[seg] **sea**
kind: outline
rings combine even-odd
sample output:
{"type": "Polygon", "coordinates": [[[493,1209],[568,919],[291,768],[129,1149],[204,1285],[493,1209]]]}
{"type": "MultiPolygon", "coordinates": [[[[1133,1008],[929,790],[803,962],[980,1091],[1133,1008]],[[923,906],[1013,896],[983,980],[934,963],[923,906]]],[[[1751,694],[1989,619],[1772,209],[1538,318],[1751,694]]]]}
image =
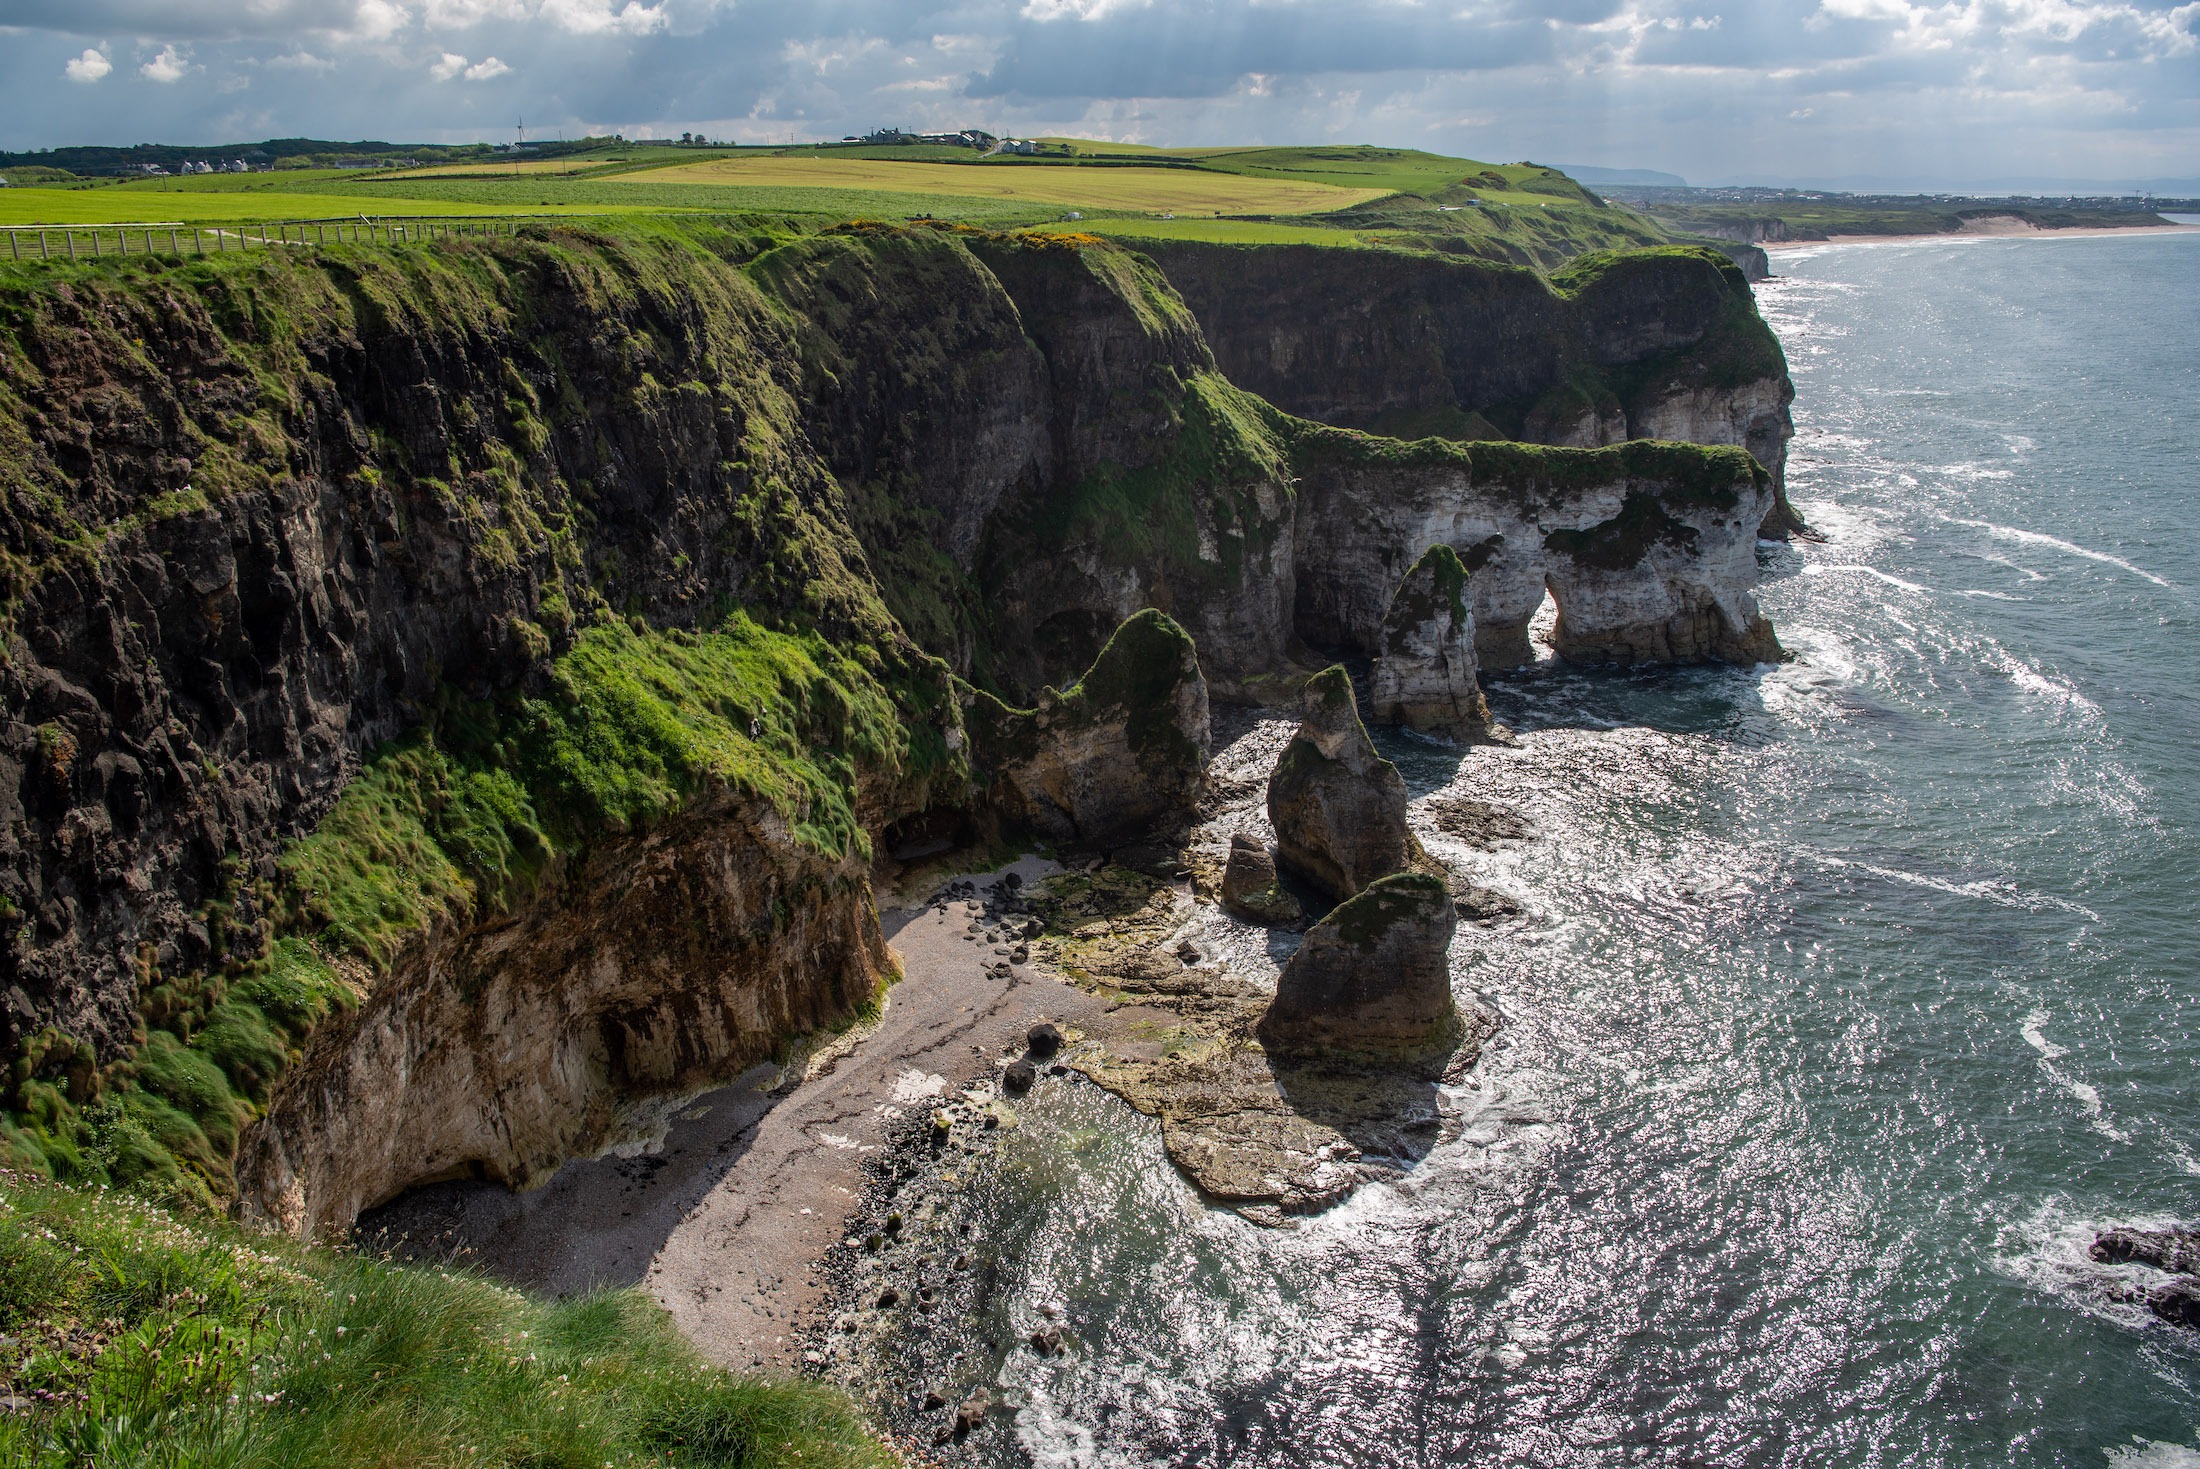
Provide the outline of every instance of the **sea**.
{"type": "Polygon", "coordinates": [[[1041,1087],[979,1199],[1003,1341],[1051,1319],[1069,1328],[1067,1355],[1007,1351],[988,1369],[1013,1421],[956,1452],[989,1464],[1084,1466],[2076,1465],[2123,1469],[2200,1467],[2200,1338],[2146,1311],[2147,1270],[2090,1261],[2096,1230],[2200,1218],[2200,234],[1834,245],[1781,252],[1758,300],[1786,348],[1797,389],[1789,491],[1824,540],[1761,547],[1764,604],[1793,660],[1757,669],[1583,670],[1547,663],[1489,685],[1518,747],[1465,750],[1386,735],[1416,797],[1441,791],[1516,808],[1536,834],[1496,851],[1438,850],[1527,909],[1516,922],[1463,928],[1452,953],[1456,989],[1501,1011],[1505,1027],[1453,1101],[1460,1130],[1402,1177],[1289,1229],[1263,1228],[1204,1205],[1164,1158],[1153,1126],[1089,1085],[1041,1087]]]}

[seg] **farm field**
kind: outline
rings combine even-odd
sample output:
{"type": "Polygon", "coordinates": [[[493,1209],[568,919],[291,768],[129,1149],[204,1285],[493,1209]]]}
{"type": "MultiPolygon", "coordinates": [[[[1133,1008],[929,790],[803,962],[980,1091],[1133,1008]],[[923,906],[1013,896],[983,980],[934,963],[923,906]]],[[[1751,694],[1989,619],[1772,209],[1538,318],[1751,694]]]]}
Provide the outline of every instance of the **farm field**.
{"type": "Polygon", "coordinates": [[[851,189],[1150,212],[1314,214],[1349,207],[1392,192],[1383,188],[1347,187],[1293,178],[1258,178],[1206,170],[1126,167],[1085,168],[1072,165],[964,164],[845,159],[811,154],[732,158],[618,176],[606,183],[691,184],[742,187],[851,189]]]}
{"type": "Polygon", "coordinates": [[[510,213],[579,214],[627,211],[603,206],[543,205],[513,201],[498,203],[416,197],[410,195],[228,190],[143,189],[132,185],[87,190],[62,188],[12,188],[0,192],[0,226],[142,223],[222,223],[309,219],[355,219],[362,215],[459,217],[510,213]]]}

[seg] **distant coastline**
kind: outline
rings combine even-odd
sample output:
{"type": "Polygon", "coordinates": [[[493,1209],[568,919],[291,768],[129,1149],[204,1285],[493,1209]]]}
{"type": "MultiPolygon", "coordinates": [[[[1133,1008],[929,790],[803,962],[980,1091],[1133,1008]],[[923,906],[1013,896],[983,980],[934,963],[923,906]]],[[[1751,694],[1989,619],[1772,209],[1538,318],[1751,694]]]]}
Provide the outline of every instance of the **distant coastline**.
{"type": "Polygon", "coordinates": [[[1839,245],[2052,238],[2103,237],[2200,233],[2200,223],[2174,223],[2165,225],[2114,227],[2085,226],[1963,230],[1928,233],[1838,235],[1819,239],[1753,242],[1770,254],[1839,245]]]}

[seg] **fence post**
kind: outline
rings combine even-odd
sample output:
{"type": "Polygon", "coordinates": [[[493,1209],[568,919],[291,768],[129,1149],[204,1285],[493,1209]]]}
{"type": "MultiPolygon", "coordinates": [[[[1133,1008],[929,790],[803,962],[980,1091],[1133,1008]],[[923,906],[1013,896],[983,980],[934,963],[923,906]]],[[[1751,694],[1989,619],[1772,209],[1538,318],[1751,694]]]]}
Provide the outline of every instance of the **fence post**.
{"type": "Polygon", "coordinates": [[[90,231],[93,258],[97,259],[101,257],[100,243],[96,225],[90,231]]]}
{"type": "Polygon", "coordinates": [[[50,259],[50,251],[47,233],[43,228],[39,232],[41,261],[50,259]]]}
{"type": "Polygon", "coordinates": [[[203,237],[201,231],[194,226],[193,232],[196,255],[203,257],[204,252],[203,245],[203,237]]]}
{"type": "Polygon", "coordinates": [[[65,239],[68,245],[69,257],[73,262],[77,257],[72,230],[65,230],[65,239]]]}
{"type": "Polygon", "coordinates": [[[13,259],[19,262],[21,258],[19,236],[18,232],[10,231],[11,248],[13,252],[13,259]]]}

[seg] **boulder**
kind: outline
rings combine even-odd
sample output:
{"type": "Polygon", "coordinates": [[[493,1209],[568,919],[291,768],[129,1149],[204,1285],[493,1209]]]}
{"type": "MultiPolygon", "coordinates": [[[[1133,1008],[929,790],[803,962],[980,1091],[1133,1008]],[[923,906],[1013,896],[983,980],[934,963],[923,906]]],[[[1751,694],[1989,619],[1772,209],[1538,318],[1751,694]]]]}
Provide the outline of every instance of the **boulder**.
{"type": "Polygon", "coordinates": [[[1290,926],[1304,916],[1298,900],[1280,886],[1274,859],[1265,845],[1242,834],[1232,836],[1230,853],[1221,884],[1221,901],[1227,910],[1246,921],[1266,926],[1290,926]]]}
{"type": "Polygon", "coordinates": [[[1371,678],[1371,705],[1375,721],[1442,735],[1457,735],[1488,726],[1489,711],[1477,679],[1474,622],[1468,599],[1468,570],[1451,547],[1440,543],[1426,551],[1404,578],[1391,600],[1371,678]]]}
{"type": "Polygon", "coordinates": [[[2159,1318],[2171,1324],[2190,1329],[2200,1329],[2200,1277],[2188,1276],[2173,1277],[2148,1295],[2148,1307],[2159,1318]]]}
{"type": "Polygon", "coordinates": [[[1426,860],[1406,821],[1406,786],[1396,767],[1376,752],[1358,715],[1350,680],[1341,666],[1332,666],[1307,682],[1305,693],[1307,711],[1302,725],[1277,762],[1267,789],[1268,812],[1277,837],[1276,862],[1338,900],[1351,897],[1379,878],[1426,860]]]}
{"type": "Polygon", "coordinates": [[[2099,1234],[2089,1251],[2092,1260],[2106,1264],[2141,1263],[2174,1274],[2200,1274],[2200,1230],[2181,1228],[2148,1230],[2117,1227],[2099,1234]]]}
{"type": "Polygon", "coordinates": [[[1380,878],[1317,923],[1281,971],[1275,996],[1258,1027],[1265,1048],[1279,1053],[1395,1053],[1429,1049],[1446,1035],[1455,1016],[1446,954],[1457,924],[1451,896],[1439,878],[1412,871],[1380,878]]]}
{"type": "Polygon", "coordinates": [[[1016,710],[972,689],[965,718],[977,767],[991,772],[993,803],[1011,823],[1058,841],[1104,846],[1181,820],[1191,811],[1206,772],[1210,738],[1208,690],[1191,637],[1167,615],[1148,608],[1119,626],[1082,680],[1065,691],[1043,690],[1033,710],[1016,710]]]}

